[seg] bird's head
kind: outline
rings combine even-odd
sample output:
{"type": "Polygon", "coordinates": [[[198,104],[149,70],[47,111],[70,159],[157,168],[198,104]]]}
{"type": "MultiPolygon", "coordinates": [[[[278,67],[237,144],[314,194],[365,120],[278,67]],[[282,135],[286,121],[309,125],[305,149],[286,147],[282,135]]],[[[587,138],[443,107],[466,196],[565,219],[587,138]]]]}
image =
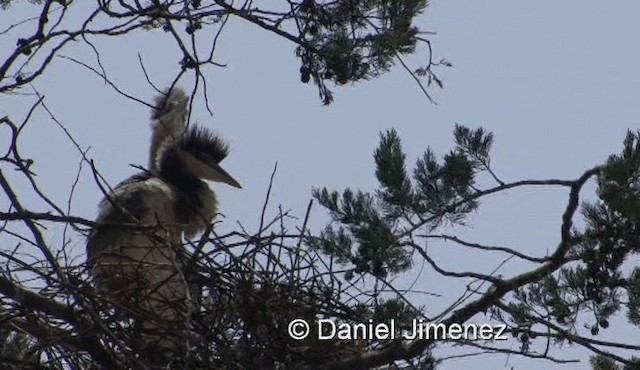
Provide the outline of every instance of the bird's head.
{"type": "Polygon", "coordinates": [[[189,99],[188,97],[182,89],[178,87],[174,87],[174,88],[158,95],[154,99],[154,107],[152,108],[151,115],[152,120],[159,120],[173,114],[186,114],[187,110],[187,106],[189,99]]]}
{"type": "Polygon", "coordinates": [[[229,146],[218,136],[206,129],[192,125],[176,143],[177,152],[186,171],[190,172],[200,178],[212,181],[225,183],[237,188],[241,188],[241,184],[237,181],[220,166],[220,162],[228,156],[229,152],[229,146]]]}
{"type": "Polygon", "coordinates": [[[156,171],[159,165],[158,161],[161,159],[158,153],[163,151],[184,134],[186,127],[188,98],[182,89],[175,87],[173,89],[164,93],[160,94],[154,98],[154,107],[151,112],[151,116],[152,120],[151,124],[152,132],[149,159],[149,170],[156,171]]]}

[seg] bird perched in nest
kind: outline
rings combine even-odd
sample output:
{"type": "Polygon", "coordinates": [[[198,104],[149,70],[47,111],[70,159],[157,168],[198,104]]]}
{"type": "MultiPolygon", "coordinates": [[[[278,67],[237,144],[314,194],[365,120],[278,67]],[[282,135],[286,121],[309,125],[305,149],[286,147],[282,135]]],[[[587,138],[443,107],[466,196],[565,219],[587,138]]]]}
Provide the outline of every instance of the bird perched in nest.
{"type": "Polygon", "coordinates": [[[218,202],[215,194],[204,180],[220,182],[239,188],[240,184],[218,164],[230,153],[227,144],[219,137],[202,127],[186,127],[188,97],[178,88],[157,97],[155,101],[157,107],[152,110],[152,133],[149,158],[149,169],[136,174],[116,186],[100,203],[96,226],[89,236],[87,246],[88,266],[99,288],[120,311],[135,319],[140,333],[136,338],[142,351],[156,353],[159,349],[165,359],[185,352],[189,345],[190,314],[193,308],[193,293],[185,275],[185,264],[182,257],[184,251],[183,236],[191,238],[206,228],[217,213],[218,202]]]}

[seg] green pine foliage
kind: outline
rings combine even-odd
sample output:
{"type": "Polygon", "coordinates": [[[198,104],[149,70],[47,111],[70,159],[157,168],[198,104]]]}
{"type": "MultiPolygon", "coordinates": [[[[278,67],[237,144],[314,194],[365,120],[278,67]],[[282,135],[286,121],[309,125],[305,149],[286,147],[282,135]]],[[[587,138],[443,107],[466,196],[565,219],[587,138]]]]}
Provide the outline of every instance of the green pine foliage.
{"type": "Polygon", "coordinates": [[[394,60],[399,56],[415,53],[420,31],[415,25],[415,20],[427,7],[427,0],[350,0],[326,1],[303,0],[298,6],[296,16],[299,20],[301,45],[296,49],[296,54],[301,60],[300,77],[302,82],[307,83],[312,79],[319,88],[320,97],[326,105],[334,99],[326,84],[328,81],[341,85],[375,77],[389,70],[394,64],[394,60]]]}
{"type": "MultiPolygon", "coordinates": [[[[521,353],[530,353],[533,341],[541,334],[551,330],[554,343],[572,343],[579,339],[575,327],[586,326],[586,336],[592,337],[609,328],[611,316],[624,312],[632,325],[640,326],[640,267],[632,265],[640,250],[640,132],[628,132],[621,153],[611,156],[603,165],[585,173],[583,181],[566,182],[551,180],[577,191],[590,176],[595,176],[597,183],[597,201],[581,203],[580,209],[584,226],[574,226],[567,230],[557,252],[534,261],[541,264],[538,277],[534,271],[515,278],[530,279],[530,283],[518,286],[506,295],[507,301],[488,309],[489,316],[511,326],[513,335],[521,344],[521,353]]],[[[456,124],[454,131],[455,147],[439,159],[429,147],[409,170],[398,132],[392,129],[381,134],[379,146],[374,152],[375,172],[379,187],[371,192],[349,189],[338,192],[322,188],[314,189],[313,196],[330,214],[332,221],[319,235],[311,239],[311,246],[333,257],[347,269],[346,280],[369,274],[379,279],[390,279],[412,267],[414,251],[429,261],[429,252],[415,243],[416,231],[423,229],[433,232],[445,225],[463,224],[470,213],[477,209],[482,196],[533,181],[505,184],[492,172],[490,154],[494,136],[481,128],[475,130],[456,124]],[[481,172],[487,174],[498,183],[497,187],[483,190],[475,185],[481,172]]],[[[598,369],[619,368],[606,357],[592,359],[592,366],[598,369]]],[[[486,276],[499,288],[506,286],[506,280],[486,276]]],[[[573,216],[573,211],[567,211],[571,218],[563,218],[565,225],[573,216]]]]}
{"type": "Polygon", "coordinates": [[[627,365],[620,365],[614,360],[610,358],[600,355],[590,357],[590,364],[592,370],[640,370],[640,358],[634,358],[634,363],[627,365]]]}
{"type": "Polygon", "coordinates": [[[631,324],[640,325],[640,267],[625,268],[624,263],[640,252],[640,192],[637,188],[640,184],[640,152],[639,133],[629,132],[624,140],[622,154],[611,156],[597,177],[597,193],[599,201],[582,203],[582,212],[586,225],[582,230],[574,228],[571,238],[571,247],[566,258],[567,264],[555,275],[550,275],[528,287],[516,297],[530,309],[543,308],[549,311],[549,317],[558,325],[568,330],[574,326],[587,314],[588,326],[591,335],[596,336],[600,331],[608,328],[610,317],[623,309],[631,324]]]}
{"type": "Polygon", "coordinates": [[[457,125],[454,132],[456,146],[439,161],[429,147],[417,161],[410,178],[406,169],[406,156],[402,149],[401,141],[396,131],[392,129],[380,135],[380,144],[374,153],[375,173],[380,187],[374,192],[353,191],[347,188],[341,193],[323,188],[313,189],[313,197],[328,210],[334,222],[326,227],[318,237],[310,239],[312,246],[333,256],[338,262],[354,266],[349,275],[368,273],[381,278],[404,271],[412,267],[412,249],[407,244],[409,236],[422,224],[433,230],[446,222],[456,224],[463,223],[467,215],[476,209],[477,204],[473,199],[475,179],[478,173],[488,169],[489,153],[492,142],[492,135],[481,128],[473,130],[457,125]]]}

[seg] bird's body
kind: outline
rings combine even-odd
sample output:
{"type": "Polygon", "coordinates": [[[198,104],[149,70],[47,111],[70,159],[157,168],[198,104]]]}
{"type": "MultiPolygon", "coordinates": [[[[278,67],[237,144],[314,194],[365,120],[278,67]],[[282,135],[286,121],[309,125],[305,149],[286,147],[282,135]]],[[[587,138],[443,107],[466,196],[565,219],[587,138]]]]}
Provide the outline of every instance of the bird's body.
{"type": "Polygon", "coordinates": [[[119,226],[97,227],[91,235],[88,246],[88,258],[91,270],[100,289],[105,292],[118,311],[139,320],[139,330],[144,333],[139,340],[143,342],[140,346],[145,349],[153,342],[159,348],[171,353],[181,352],[188,343],[189,315],[191,308],[190,290],[184,276],[182,263],[178,253],[182,244],[181,227],[174,223],[176,191],[163,181],[149,174],[137,174],[114,188],[114,196],[101,201],[101,211],[96,222],[113,224],[124,223],[135,225],[139,223],[142,227],[138,229],[132,227],[125,231],[119,226]]]}
{"type": "Polygon", "coordinates": [[[150,170],[139,173],[117,185],[100,204],[100,211],[96,221],[98,225],[89,236],[87,246],[88,264],[98,286],[119,309],[128,313],[137,320],[144,334],[140,336],[141,346],[145,351],[161,349],[170,356],[187,350],[193,298],[185,273],[183,236],[190,238],[203,230],[215,216],[218,202],[214,193],[203,179],[225,182],[237,187],[241,186],[217,164],[228,155],[228,147],[216,136],[202,128],[185,129],[187,96],[179,90],[175,90],[163,100],[158,97],[157,102],[164,102],[164,107],[155,111],[149,162],[150,170]],[[117,224],[129,224],[126,228],[117,224]]]}
{"type": "Polygon", "coordinates": [[[99,206],[100,212],[95,222],[106,225],[95,228],[91,234],[87,248],[89,266],[101,285],[108,285],[107,290],[124,289],[127,284],[119,282],[122,276],[130,275],[128,270],[138,268],[131,262],[125,263],[124,259],[129,258],[133,261],[143,261],[148,253],[148,249],[162,241],[168,244],[179,243],[179,225],[170,225],[169,220],[175,220],[174,204],[176,196],[175,191],[165,182],[149,173],[141,173],[133,176],[119,184],[115,187],[111,196],[102,200],[99,206]],[[143,225],[150,227],[136,229],[134,225],[126,232],[122,232],[123,227],[117,224],[143,225]],[[115,258],[124,260],[108,264],[105,258],[115,258]],[[105,272],[113,266],[114,271],[105,272]],[[115,271],[122,268],[122,272],[115,271]],[[159,227],[154,230],[154,225],[159,227]]]}

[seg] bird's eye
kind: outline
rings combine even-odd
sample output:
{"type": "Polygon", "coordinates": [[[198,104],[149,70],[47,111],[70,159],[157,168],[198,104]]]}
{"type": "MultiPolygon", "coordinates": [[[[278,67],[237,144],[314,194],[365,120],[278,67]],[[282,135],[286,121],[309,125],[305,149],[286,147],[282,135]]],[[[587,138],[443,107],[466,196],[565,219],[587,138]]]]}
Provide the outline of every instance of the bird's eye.
{"type": "Polygon", "coordinates": [[[207,154],[203,153],[199,155],[199,159],[204,162],[207,163],[211,163],[215,162],[211,156],[207,154]]]}

